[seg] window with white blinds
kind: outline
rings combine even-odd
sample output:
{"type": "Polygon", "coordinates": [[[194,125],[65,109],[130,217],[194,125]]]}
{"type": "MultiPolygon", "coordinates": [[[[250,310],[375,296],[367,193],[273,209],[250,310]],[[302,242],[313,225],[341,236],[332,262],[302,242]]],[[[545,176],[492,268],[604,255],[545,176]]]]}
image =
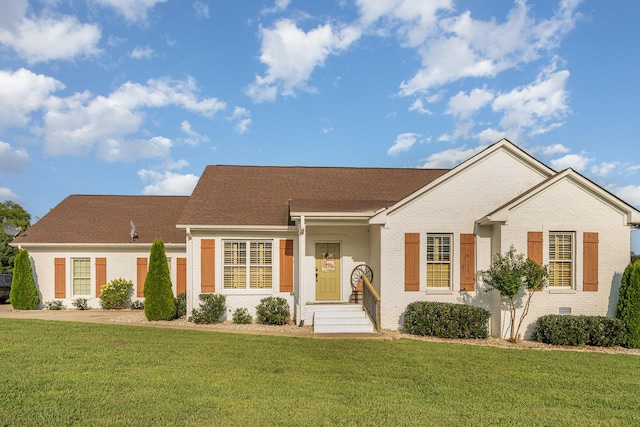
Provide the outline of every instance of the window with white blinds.
{"type": "Polygon", "coordinates": [[[427,234],[427,249],[426,253],[427,257],[427,287],[440,288],[449,288],[451,284],[451,252],[452,248],[451,244],[452,238],[451,234],[427,234]]]}
{"type": "Polygon", "coordinates": [[[91,267],[89,258],[72,259],[72,288],[73,295],[91,295],[91,267]]]}
{"type": "Polygon", "coordinates": [[[224,283],[223,285],[225,289],[272,289],[272,266],[273,262],[272,241],[224,241],[224,283]]]}
{"type": "Polygon", "coordinates": [[[558,287],[573,287],[574,250],[574,233],[570,232],[549,232],[549,286],[558,287]]]}

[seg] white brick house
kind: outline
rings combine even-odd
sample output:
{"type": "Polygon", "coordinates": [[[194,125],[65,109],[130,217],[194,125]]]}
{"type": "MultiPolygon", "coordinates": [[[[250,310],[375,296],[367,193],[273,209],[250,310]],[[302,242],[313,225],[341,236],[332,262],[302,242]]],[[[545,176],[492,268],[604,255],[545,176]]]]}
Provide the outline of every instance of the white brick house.
{"type": "MultiPolygon", "coordinates": [[[[629,260],[630,227],[640,224],[640,212],[571,169],[556,172],[504,139],[450,170],[411,169],[208,166],[191,196],[180,201],[181,208],[166,210],[182,240],[172,238],[175,290],[186,288],[188,311],[197,306],[199,294],[212,292],[226,294],[229,313],[242,306],[252,311],[264,296],[281,296],[288,300],[297,323],[311,324],[316,307],[324,303],[348,302],[352,294],[351,271],[363,263],[373,270],[373,285],[380,296],[380,320],[382,328],[396,329],[402,326],[402,313],[410,302],[422,300],[462,303],[484,307],[492,311],[491,332],[493,336],[509,336],[509,314],[496,292],[484,292],[478,271],[488,269],[495,253],[504,253],[511,247],[552,268],[550,286],[535,296],[524,330],[528,336],[537,316],[560,313],[614,315],[621,275],[629,260]]],[[[65,299],[74,298],[74,272],[56,280],[54,261],[80,256],[68,253],[63,237],[51,242],[50,231],[67,221],[69,213],[57,207],[13,243],[29,250],[38,274],[36,278],[44,300],[53,297],[56,284],[66,289],[65,299]]],[[[126,234],[120,243],[111,243],[96,235],[72,246],[94,265],[97,258],[108,258],[100,248],[107,243],[113,252],[132,260],[113,262],[106,259],[106,270],[92,267],[90,296],[97,305],[95,294],[100,282],[118,277],[138,278],[144,269],[132,261],[136,250],[149,248],[150,242],[128,242],[126,234]],[[108,267],[115,264],[128,266],[122,270],[108,267]]],[[[151,227],[152,222],[142,222],[139,228],[151,227]]],[[[154,215],[136,213],[150,220],[154,215]]],[[[92,215],[90,205],[83,214],[92,215]]]]}

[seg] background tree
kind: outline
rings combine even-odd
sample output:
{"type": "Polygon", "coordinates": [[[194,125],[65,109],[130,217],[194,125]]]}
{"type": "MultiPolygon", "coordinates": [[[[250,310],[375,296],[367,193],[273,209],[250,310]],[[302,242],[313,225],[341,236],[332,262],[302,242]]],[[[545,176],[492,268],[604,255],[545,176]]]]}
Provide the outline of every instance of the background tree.
{"type": "Polygon", "coordinates": [[[629,264],[622,275],[621,284],[619,291],[619,298],[616,311],[616,317],[623,320],[626,325],[626,329],[625,346],[632,348],[640,348],[640,260],[629,264]]]}
{"type": "Polygon", "coordinates": [[[161,320],[171,320],[175,318],[176,308],[164,245],[161,239],[156,239],[151,248],[150,254],[149,267],[144,286],[144,309],[146,318],[150,321],[161,320]]]}
{"type": "Polygon", "coordinates": [[[13,276],[12,285],[10,293],[10,301],[13,308],[20,310],[33,310],[37,309],[40,303],[39,295],[34,280],[29,256],[27,250],[20,250],[16,256],[13,271],[13,276]]]}
{"type": "Polygon", "coordinates": [[[2,229],[6,224],[12,224],[21,228],[21,233],[30,227],[31,216],[18,204],[11,201],[5,201],[0,204],[0,273],[11,273],[13,269],[15,258],[18,253],[18,249],[8,246],[13,237],[6,234],[2,229]]]}
{"type": "Polygon", "coordinates": [[[531,301],[535,292],[541,290],[546,286],[548,279],[548,271],[546,267],[539,264],[529,258],[525,258],[524,254],[517,254],[513,246],[503,255],[498,254],[495,260],[488,271],[481,272],[483,280],[489,291],[496,289],[502,297],[508,299],[510,314],[510,341],[517,342],[520,337],[519,332],[524,319],[528,313],[531,301]],[[526,293],[526,298],[519,322],[516,329],[515,323],[517,311],[517,303],[523,289],[526,293]]]}
{"type": "Polygon", "coordinates": [[[630,253],[631,257],[630,262],[633,263],[637,260],[639,260],[640,259],[640,255],[636,254],[632,251],[630,253]]]}

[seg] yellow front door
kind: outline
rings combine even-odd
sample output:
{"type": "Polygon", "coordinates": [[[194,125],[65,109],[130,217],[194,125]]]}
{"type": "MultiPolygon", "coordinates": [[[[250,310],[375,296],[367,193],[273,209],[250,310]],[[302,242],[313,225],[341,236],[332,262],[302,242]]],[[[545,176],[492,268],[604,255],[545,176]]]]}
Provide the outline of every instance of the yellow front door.
{"type": "Polygon", "coordinates": [[[316,243],[316,248],[315,255],[316,259],[315,263],[316,279],[316,300],[340,300],[340,243],[316,243]]]}

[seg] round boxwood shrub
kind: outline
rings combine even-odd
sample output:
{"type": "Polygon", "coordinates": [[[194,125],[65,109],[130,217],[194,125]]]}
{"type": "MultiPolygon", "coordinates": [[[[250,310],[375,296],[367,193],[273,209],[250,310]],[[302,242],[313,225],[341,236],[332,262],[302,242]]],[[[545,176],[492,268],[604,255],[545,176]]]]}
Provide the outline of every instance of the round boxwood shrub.
{"type": "Polygon", "coordinates": [[[216,294],[200,294],[199,298],[201,302],[199,309],[192,309],[192,319],[195,324],[211,324],[218,323],[225,312],[226,308],[226,298],[224,295],[216,294]]]}
{"type": "Polygon", "coordinates": [[[409,303],[403,315],[404,321],[403,329],[407,334],[433,336],[443,338],[479,338],[483,339],[488,337],[488,323],[491,313],[484,308],[452,303],[420,301],[409,303]]]}
{"type": "Polygon", "coordinates": [[[175,301],[176,310],[175,319],[178,319],[186,315],[186,292],[181,293],[176,296],[175,301]]]}
{"type": "Polygon", "coordinates": [[[237,308],[233,314],[232,318],[234,323],[239,324],[248,324],[252,323],[252,317],[249,313],[247,308],[237,308]]]}
{"type": "Polygon", "coordinates": [[[269,297],[261,299],[260,303],[256,308],[258,322],[263,324],[280,325],[284,325],[289,321],[290,317],[289,305],[285,298],[279,297],[269,297]]]}
{"type": "Polygon", "coordinates": [[[103,309],[122,309],[128,306],[133,289],[133,285],[132,281],[121,278],[114,279],[101,287],[100,296],[100,304],[103,309]]]}

